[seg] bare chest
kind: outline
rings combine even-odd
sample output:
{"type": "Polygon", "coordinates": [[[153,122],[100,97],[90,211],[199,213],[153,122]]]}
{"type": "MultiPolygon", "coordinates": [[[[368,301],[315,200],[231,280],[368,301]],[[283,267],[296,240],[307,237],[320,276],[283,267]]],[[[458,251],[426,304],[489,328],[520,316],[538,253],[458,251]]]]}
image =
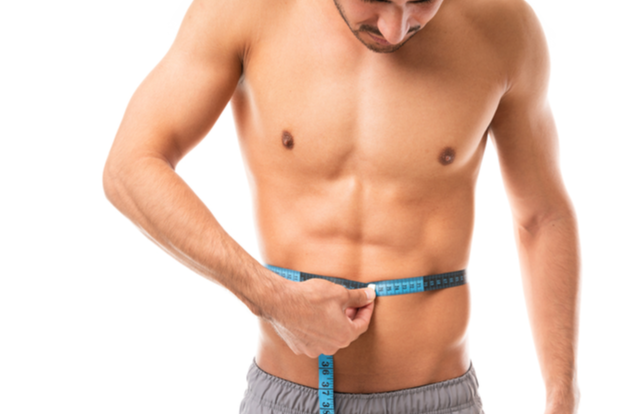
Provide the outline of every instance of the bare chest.
{"type": "Polygon", "coordinates": [[[309,20],[289,18],[280,20],[286,26],[265,32],[253,48],[245,67],[244,76],[235,93],[232,104],[243,151],[251,170],[269,168],[271,162],[290,169],[294,177],[312,177],[335,178],[348,175],[356,175],[377,180],[417,180],[452,171],[474,171],[480,162],[485,134],[502,92],[501,82],[477,40],[455,34],[442,34],[442,30],[426,27],[398,51],[390,54],[377,54],[366,49],[340,20],[337,25],[318,17],[309,20]]]}

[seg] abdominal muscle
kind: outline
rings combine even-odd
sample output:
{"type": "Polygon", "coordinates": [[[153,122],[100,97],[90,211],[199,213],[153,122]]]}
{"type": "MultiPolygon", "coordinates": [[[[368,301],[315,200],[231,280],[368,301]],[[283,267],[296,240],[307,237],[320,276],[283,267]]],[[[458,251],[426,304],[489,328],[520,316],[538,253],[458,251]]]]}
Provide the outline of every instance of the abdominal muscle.
{"type": "MultiPolygon", "coordinates": [[[[466,268],[473,221],[473,201],[468,190],[434,201],[431,197],[420,203],[398,201],[397,197],[375,197],[375,203],[359,203],[349,210],[345,206],[351,200],[325,196],[319,203],[305,193],[305,208],[287,208],[281,198],[267,197],[266,185],[258,184],[257,212],[263,258],[269,264],[305,272],[366,282],[413,277],[459,270],[466,268]]],[[[338,350],[334,356],[335,373],[334,388],[336,392],[369,393],[392,391],[434,383],[464,375],[470,365],[466,337],[469,315],[469,289],[467,285],[426,292],[377,298],[368,330],[346,348],[338,350]]],[[[272,325],[260,318],[260,335],[256,361],[261,369],[275,376],[313,388],[318,388],[318,360],[304,355],[296,355],[278,335],[272,325]]],[[[300,207],[302,195],[298,193],[292,200],[300,207]]]]}
{"type": "MultiPolygon", "coordinates": [[[[348,347],[340,350],[334,355],[335,376],[334,385],[336,392],[357,393],[370,393],[392,391],[434,383],[461,376],[467,371],[469,364],[465,334],[469,315],[469,291],[466,285],[433,292],[424,292],[392,297],[380,297],[376,299],[374,311],[368,330],[348,347]]],[[[278,335],[270,324],[260,319],[261,333],[256,361],[261,369],[278,377],[313,388],[318,388],[318,360],[294,354],[278,335]]]]}

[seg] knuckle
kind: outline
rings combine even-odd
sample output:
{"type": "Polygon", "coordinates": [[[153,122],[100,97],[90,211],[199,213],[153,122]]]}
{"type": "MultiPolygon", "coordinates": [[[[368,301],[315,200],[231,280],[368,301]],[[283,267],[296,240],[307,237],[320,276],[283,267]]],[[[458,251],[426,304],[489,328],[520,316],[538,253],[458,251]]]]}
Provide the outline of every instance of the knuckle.
{"type": "Polygon", "coordinates": [[[329,347],[325,349],[324,349],[323,353],[327,355],[332,355],[336,353],[340,348],[333,347],[329,347]]]}
{"type": "Polygon", "coordinates": [[[345,348],[349,343],[345,340],[339,340],[337,341],[336,341],[335,345],[338,349],[342,348],[345,348]]]}
{"type": "Polygon", "coordinates": [[[359,336],[368,330],[369,325],[364,323],[360,325],[359,325],[354,332],[353,336],[357,337],[359,336]]]}
{"type": "Polygon", "coordinates": [[[306,352],[306,356],[308,356],[310,358],[314,358],[318,357],[319,354],[316,352],[310,350],[306,352]]]}

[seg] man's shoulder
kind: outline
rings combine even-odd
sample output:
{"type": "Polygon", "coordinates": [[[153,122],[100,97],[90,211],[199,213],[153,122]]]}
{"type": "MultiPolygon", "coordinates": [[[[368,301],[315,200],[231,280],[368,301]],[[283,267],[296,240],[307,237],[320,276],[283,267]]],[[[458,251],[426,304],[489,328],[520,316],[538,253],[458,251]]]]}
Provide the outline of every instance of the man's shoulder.
{"type": "Polygon", "coordinates": [[[509,77],[513,78],[534,60],[544,57],[547,53],[546,41],[539,21],[532,7],[524,0],[476,0],[472,1],[458,0],[460,6],[459,11],[461,18],[471,32],[488,45],[489,49],[500,63],[509,77]]]}
{"type": "Polygon", "coordinates": [[[274,23],[276,17],[283,13],[294,0],[194,0],[191,5],[182,25],[194,28],[194,36],[202,43],[212,44],[214,47],[247,48],[252,39],[257,37],[266,26],[274,23]]]}
{"type": "Polygon", "coordinates": [[[478,0],[470,1],[458,0],[459,7],[472,18],[482,22],[488,23],[493,22],[499,24],[509,23],[520,24],[527,22],[535,16],[533,9],[526,0],[478,0]]]}
{"type": "Polygon", "coordinates": [[[483,0],[467,1],[459,0],[462,5],[462,16],[472,25],[489,36],[491,40],[498,42],[513,42],[514,46],[518,46],[522,43],[527,41],[534,31],[540,30],[540,25],[538,20],[534,11],[527,1],[523,0],[483,0]]]}

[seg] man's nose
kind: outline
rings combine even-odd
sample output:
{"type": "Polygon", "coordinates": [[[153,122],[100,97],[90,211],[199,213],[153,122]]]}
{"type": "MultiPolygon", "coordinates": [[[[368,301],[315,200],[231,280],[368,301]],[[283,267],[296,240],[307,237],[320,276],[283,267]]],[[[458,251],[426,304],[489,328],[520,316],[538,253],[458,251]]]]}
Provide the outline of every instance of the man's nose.
{"type": "Polygon", "coordinates": [[[386,41],[392,44],[398,44],[404,39],[409,29],[408,18],[407,13],[400,9],[395,7],[393,7],[386,13],[379,18],[377,25],[380,32],[386,41]]]}

